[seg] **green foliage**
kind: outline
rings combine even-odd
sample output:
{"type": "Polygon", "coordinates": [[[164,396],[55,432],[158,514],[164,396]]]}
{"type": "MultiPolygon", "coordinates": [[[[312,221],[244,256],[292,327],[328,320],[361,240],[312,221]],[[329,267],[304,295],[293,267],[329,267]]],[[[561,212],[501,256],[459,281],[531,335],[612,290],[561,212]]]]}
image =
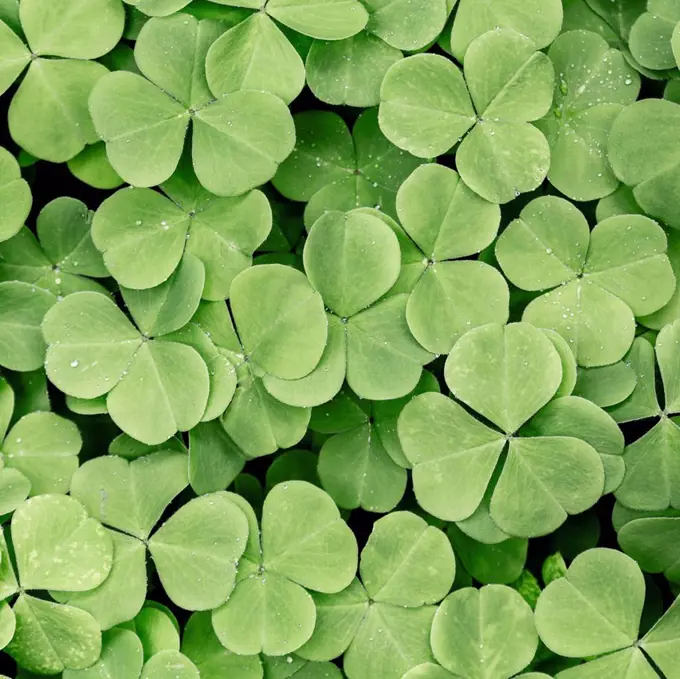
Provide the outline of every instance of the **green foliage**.
{"type": "Polygon", "coordinates": [[[680,679],[680,384],[680,11],[677,0],[0,0],[0,94],[5,124],[0,159],[0,658],[6,677],[82,679],[680,679]]]}

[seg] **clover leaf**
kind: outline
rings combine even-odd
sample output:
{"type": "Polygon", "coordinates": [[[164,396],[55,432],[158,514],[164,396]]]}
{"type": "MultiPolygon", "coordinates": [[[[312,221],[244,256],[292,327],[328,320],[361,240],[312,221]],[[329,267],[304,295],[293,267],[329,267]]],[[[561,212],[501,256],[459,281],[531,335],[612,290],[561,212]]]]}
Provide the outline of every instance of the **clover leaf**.
{"type": "Polygon", "coordinates": [[[302,656],[314,660],[329,660],[344,654],[343,666],[348,679],[398,679],[412,667],[433,660],[428,639],[435,610],[433,604],[440,601],[450,589],[455,575],[455,561],[450,544],[442,531],[427,524],[423,519],[409,512],[395,512],[378,520],[361,554],[360,569],[361,582],[356,578],[348,588],[337,594],[315,596],[317,623],[311,638],[297,653],[302,656]]]}
{"type": "Polygon", "coordinates": [[[0,514],[10,513],[28,497],[48,493],[67,493],[71,478],[78,466],[78,454],[83,444],[77,425],[51,412],[32,412],[19,418],[7,433],[7,428],[14,409],[15,398],[13,391],[5,379],[0,378],[0,391],[2,403],[0,430],[0,514]]]}
{"type": "Polygon", "coordinates": [[[607,158],[607,139],[613,122],[624,107],[634,102],[640,90],[640,78],[618,50],[610,48],[605,40],[595,33],[583,31],[571,31],[562,35],[552,44],[548,53],[558,75],[556,79],[554,106],[551,114],[537,123],[548,139],[551,147],[551,160],[548,178],[553,185],[570,198],[582,201],[592,200],[608,195],[620,184],[610,167],[607,158]]]}
{"type": "Polygon", "coordinates": [[[667,241],[664,231],[649,218],[638,215],[624,215],[609,218],[599,223],[591,232],[583,214],[567,201],[556,197],[542,197],[530,202],[498,239],[495,250],[499,262],[508,279],[523,290],[550,291],[534,299],[524,311],[523,320],[558,332],[567,340],[579,364],[584,367],[595,367],[614,363],[623,357],[633,342],[636,316],[644,316],[660,308],[668,302],[675,289],[675,278],[666,253],[667,241]]]}
{"type": "Polygon", "coordinates": [[[641,569],[648,573],[662,573],[670,582],[675,583],[680,580],[680,554],[677,548],[678,543],[677,538],[680,525],[678,510],[670,508],[658,511],[644,511],[632,510],[617,502],[611,519],[617,534],[617,540],[622,550],[637,562],[641,569]]]}
{"type": "Polygon", "coordinates": [[[296,115],[295,120],[297,143],[289,158],[282,164],[273,180],[273,184],[282,195],[292,200],[307,202],[304,218],[308,229],[328,211],[347,211],[360,207],[374,207],[396,217],[394,201],[397,191],[402,182],[422,161],[398,148],[385,138],[379,127],[376,111],[370,108],[357,118],[351,135],[344,121],[336,114],[329,112],[309,111],[296,115]]]}
{"type": "Polygon", "coordinates": [[[108,74],[91,93],[89,105],[95,127],[107,146],[107,154],[112,166],[125,181],[136,186],[147,187],[167,181],[177,168],[182,152],[189,123],[193,123],[191,146],[192,160],[199,181],[210,192],[224,196],[240,195],[268,181],[293,148],[295,135],[292,119],[284,102],[269,93],[258,91],[237,91],[215,100],[207,85],[202,64],[208,49],[221,32],[219,22],[199,21],[190,15],[176,14],[170,17],[150,19],[143,27],[135,45],[135,59],[142,75],[121,71],[108,74]],[[199,66],[193,66],[195,53],[199,66]]]}
{"type": "Polygon", "coordinates": [[[45,360],[46,344],[41,331],[41,324],[46,314],[57,302],[57,297],[48,291],[27,283],[12,280],[0,283],[0,365],[11,370],[25,372],[37,370],[45,360]]]}
{"type": "MultiPolygon", "coordinates": [[[[187,484],[187,459],[185,453],[162,451],[129,462],[116,456],[101,457],[84,464],[72,479],[71,492],[103,523],[121,533],[137,539],[142,545],[147,545],[164,589],[174,604],[189,610],[206,610],[214,608],[225,601],[233,589],[236,573],[235,563],[245,549],[248,527],[242,512],[220,494],[205,495],[190,501],[178,510],[149,537],[168,504],[187,484]],[[142,497],[142,489],[147,485],[154,491],[142,497]]],[[[132,581],[145,582],[144,560],[140,569],[131,574],[128,582],[119,579],[118,587],[129,587],[132,581]]],[[[115,590],[99,592],[100,602],[115,595],[115,590]]],[[[135,559],[134,564],[139,568],[141,560],[135,559]]]]}
{"type": "Polygon", "coordinates": [[[311,430],[332,435],[322,444],[318,459],[318,472],[321,484],[342,509],[353,509],[360,507],[368,511],[385,512],[394,509],[403,496],[407,486],[407,474],[405,470],[410,464],[404,455],[396,430],[397,419],[404,406],[418,393],[439,391],[439,386],[432,374],[424,372],[414,391],[405,397],[384,402],[367,402],[359,399],[348,389],[343,390],[329,403],[314,409],[310,425],[311,430]]]}
{"type": "Polygon", "coordinates": [[[647,0],[647,10],[640,15],[630,29],[629,46],[632,56],[645,68],[657,71],[667,69],[675,68],[677,64],[672,47],[672,39],[677,25],[680,20],[680,12],[675,4],[666,0],[647,0]]]}
{"type": "Polygon", "coordinates": [[[257,189],[237,197],[222,198],[211,195],[198,183],[192,170],[185,162],[170,180],[161,185],[165,195],[149,189],[122,189],[105,200],[94,215],[92,233],[95,244],[102,253],[107,268],[122,286],[135,289],[147,289],[160,285],[178,268],[186,252],[199,259],[205,271],[205,279],[200,295],[207,300],[222,300],[228,297],[233,278],[251,265],[253,254],[270,232],[272,218],[270,206],[265,196],[257,189]]]}
{"type": "MultiPolygon", "coordinates": [[[[338,41],[329,41],[315,40],[310,49],[305,62],[307,85],[319,100],[332,105],[343,105],[366,108],[376,106],[380,103],[380,87],[385,74],[392,65],[403,58],[402,52],[376,35],[363,31],[347,39],[338,41]],[[351,68],[345,68],[347,60],[351,60],[351,68]]],[[[421,12],[437,4],[428,2],[421,12]]]]}
{"type": "Polygon", "coordinates": [[[506,679],[527,667],[536,652],[538,641],[531,609],[518,593],[506,586],[488,585],[478,590],[471,588],[461,589],[448,596],[440,605],[433,621],[431,636],[431,643],[434,656],[448,672],[436,672],[436,665],[421,666],[404,675],[405,679],[430,678],[464,676],[473,679],[506,679]]]}
{"type": "Polygon", "coordinates": [[[631,396],[610,410],[617,421],[622,422],[658,417],[659,421],[643,435],[627,446],[624,455],[626,474],[616,496],[620,503],[631,509],[644,510],[661,510],[678,505],[678,477],[674,460],[680,431],[675,421],[668,416],[680,412],[680,403],[678,391],[677,368],[680,357],[677,346],[680,339],[680,321],[665,327],[658,335],[654,349],[645,338],[637,338],[626,360],[638,375],[638,382],[631,396]],[[655,391],[655,354],[658,363],[664,390],[664,408],[660,408],[655,391]]]}
{"type": "Polygon", "coordinates": [[[508,319],[509,291],[501,274],[486,263],[474,261],[453,261],[479,252],[493,242],[500,222],[500,210],[498,206],[481,198],[466,186],[455,171],[436,164],[421,165],[402,184],[397,195],[397,211],[403,230],[412,241],[410,249],[402,242],[402,259],[411,262],[420,253],[420,274],[417,278],[410,269],[408,279],[415,278],[406,307],[406,318],[412,334],[425,349],[436,354],[447,354],[460,335],[471,328],[493,322],[505,323],[508,319]],[[432,314],[434,308],[440,313],[432,314]]]}
{"type": "Polygon", "coordinates": [[[550,162],[548,143],[542,133],[530,123],[544,116],[550,108],[554,83],[554,69],[549,58],[537,50],[531,39],[510,29],[488,31],[472,42],[466,54],[464,75],[452,61],[438,55],[422,54],[399,61],[389,69],[382,84],[379,123],[384,134],[395,145],[419,157],[428,158],[448,152],[462,139],[456,151],[457,169],[465,184],[489,202],[507,203],[521,193],[536,189],[546,176],[550,162]],[[499,68],[489,69],[488,63],[498,64],[499,68]],[[414,125],[413,115],[417,112],[418,124],[414,125]]]}
{"type": "Polygon", "coordinates": [[[75,292],[88,290],[107,294],[106,288],[91,279],[108,277],[108,273],[101,256],[92,243],[91,230],[92,214],[82,202],[73,198],[63,197],[49,202],[39,213],[36,226],[37,238],[27,227],[23,227],[17,234],[0,245],[0,281],[21,281],[46,290],[60,298],[75,292]]]}
{"type": "Polygon", "coordinates": [[[609,549],[597,548],[583,553],[573,561],[565,576],[548,585],[539,598],[535,615],[536,626],[542,641],[553,651],[563,656],[577,658],[606,654],[599,658],[560,673],[558,678],[567,679],[606,676],[616,679],[631,676],[648,677],[656,676],[654,665],[664,672],[673,671],[676,666],[673,660],[679,642],[677,628],[678,606],[676,602],[646,635],[638,641],[639,628],[645,594],[645,582],[637,564],[624,554],[609,549]]]}
{"type": "Polygon", "coordinates": [[[29,499],[14,512],[11,523],[11,534],[18,575],[18,584],[14,574],[4,538],[0,540],[0,551],[2,555],[2,594],[5,599],[20,592],[11,609],[3,605],[3,617],[13,616],[15,629],[6,651],[23,667],[40,674],[56,674],[66,669],[83,669],[93,664],[99,656],[101,648],[101,631],[95,619],[84,611],[30,595],[26,591],[47,589],[53,587],[76,592],[83,592],[95,588],[105,580],[112,568],[113,548],[111,540],[99,522],[89,517],[81,504],[68,496],[47,494],[29,499]]]}
{"type": "Polygon", "coordinates": [[[414,488],[419,504],[427,511],[444,520],[461,521],[470,517],[481,504],[499,461],[503,468],[489,503],[492,521],[509,536],[530,537],[552,532],[571,514],[580,513],[594,504],[603,492],[605,478],[601,460],[592,446],[573,435],[527,435],[519,429],[554,397],[562,378],[561,361],[550,340],[539,330],[521,322],[507,326],[492,324],[469,331],[455,345],[447,360],[445,371],[446,381],[454,396],[500,429],[493,429],[473,417],[455,401],[439,394],[425,394],[417,397],[404,408],[398,423],[399,436],[406,456],[412,464],[414,488]],[[500,460],[507,443],[508,455],[500,460]],[[462,464],[467,472],[461,475],[462,464]]]}
{"type": "Polygon", "coordinates": [[[245,554],[239,564],[236,587],[226,603],[212,612],[212,623],[219,640],[229,651],[243,655],[253,655],[262,652],[268,655],[280,656],[295,651],[309,639],[315,627],[316,613],[313,599],[306,589],[330,594],[341,591],[349,585],[356,571],[357,547],[353,533],[341,518],[337,507],[325,492],[304,481],[293,481],[275,486],[266,497],[262,512],[261,532],[257,528],[257,520],[251,507],[238,496],[230,495],[231,500],[245,511],[250,525],[250,535],[245,554]]]}
{"type": "Polygon", "coordinates": [[[0,242],[9,239],[17,233],[24,223],[29,214],[32,203],[32,197],[29,185],[21,176],[21,170],[15,158],[5,148],[0,148],[0,203],[3,213],[3,223],[0,229],[0,242]]]}
{"type": "Polygon", "coordinates": [[[98,140],[87,109],[88,96],[94,85],[108,70],[100,64],[86,60],[101,57],[114,47],[123,34],[124,12],[121,0],[95,0],[91,2],[63,0],[30,0],[22,3],[19,11],[21,24],[28,46],[4,22],[0,22],[0,42],[2,46],[0,92],[5,92],[28,66],[27,72],[11,102],[8,115],[10,133],[14,141],[36,157],[55,162],[65,162],[98,140]]]}
{"type": "Polygon", "coordinates": [[[532,0],[528,2],[520,0],[483,0],[481,5],[473,0],[460,0],[453,24],[450,41],[451,52],[456,59],[462,63],[470,44],[478,37],[495,28],[505,28],[512,29],[530,38],[539,50],[552,43],[560,31],[563,13],[562,3],[557,0],[532,0]]]}
{"type": "Polygon", "coordinates": [[[89,399],[107,395],[107,409],[113,420],[127,433],[148,444],[162,443],[179,430],[188,430],[200,421],[205,410],[209,391],[208,369],[199,354],[189,346],[160,338],[152,340],[137,330],[110,298],[95,292],[79,292],[68,296],[45,317],[42,328],[49,347],[45,360],[48,377],[58,387],[72,396],[89,399]],[[185,384],[178,381],[189,375],[190,379],[185,384]]]}
{"type": "Polygon", "coordinates": [[[310,231],[303,254],[305,268],[311,284],[320,294],[328,311],[330,341],[318,367],[301,381],[291,383],[265,376],[264,385],[279,400],[297,406],[319,405],[331,399],[339,390],[346,374],[348,384],[360,397],[374,400],[400,398],[414,389],[430,356],[413,338],[406,322],[407,295],[403,294],[382,298],[397,281],[401,265],[400,247],[395,233],[378,217],[357,211],[345,213],[330,212],[318,219],[310,231]]]}
{"type": "Polygon", "coordinates": [[[87,146],[78,154],[68,161],[68,167],[72,174],[81,181],[95,188],[102,189],[116,189],[124,183],[122,179],[116,172],[111,165],[106,154],[106,144],[100,141],[87,146]]]}

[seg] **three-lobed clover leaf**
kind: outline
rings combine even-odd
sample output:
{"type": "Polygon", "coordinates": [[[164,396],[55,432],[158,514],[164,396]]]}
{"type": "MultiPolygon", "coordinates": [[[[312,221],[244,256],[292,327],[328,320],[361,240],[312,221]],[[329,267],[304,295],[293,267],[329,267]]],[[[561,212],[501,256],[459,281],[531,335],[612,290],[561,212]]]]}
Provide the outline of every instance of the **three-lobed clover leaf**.
{"type": "Polygon", "coordinates": [[[559,36],[550,47],[548,53],[557,73],[553,111],[535,124],[545,133],[551,147],[551,158],[548,180],[560,191],[573,200],[586,201],[605,197],[618,187],[619,181],[610,168],[607,156],[607,141],[613,122],[625,107],[635,101],[640,89],[640,78],[618,50],[610,48],[604,38],[590,31],[570,31],[559,36]]]}
{"type": "Polygon", "coordinates": [[[101,650],[101,630],[96,620],[85,611],[31,595],[26,591],[56,588],[73,592],[85,592],[99,586],[107,577],[112,568],[113,556],[112,541],[101,524],[89,516],[81,504],[68,496],[48,494],[29,499],[14,512],[11,523],[11,535],[17,570],[15,577],[5,540],[0,536],[2,559],[0,570],[0,588],[3,600],[18,592],[18,596],[11,609],[4,603],[2,609],[3,638],[8,624],[14,628],[5,650],[21,667],[40,674],[56,674],[66,669],[84,669],[96,662],[101,650]]]}
{"type": "Polygon", "coordinates": [[[122,37],[125,15],[121,0],[28,0],[19,6],[20,23],[28,45],[4,22],[0,22],[0,93],[4,93],[20,76],[27,66],[27,72],[13,98],[8,111],[9,130],[14,141],[34,156],[53,162],[65,162],[81,152],[87,144],[96,143],[97,137],[88,110],[88,97],[93,87],[108,71],[102,64],[87,60],[101,57],[112,49],[122,37]]]}
{"type": "Polygon", "coordinates": [[[189,610],[209,610],[222,604],[232,592],[236,575],[236,563],[245,549],[248,533],[247,521],[242,511],[218,493],[204,495],[187,502],[151,534],[169,504],[187,485],[187,455],[181,452],[159,451],[129,462],[117,456],[99,457],[82,465],[71,481],[71,493],[85,505],[90,513],[112,529],[117,538],[116,546],[120,551],[111,574],[112,583],[104,582],[100,589],[84,600],[68,598],[68,602],[94,612],[115,601],[114,597],[142,591],[140,607],[146,590],[146,567],[143,555],[147,546],[165,592],[176,605],[189,610]]]}
{"type": "Polygon", "coordinates": [[[224,196],[238,196],[264,183],[273,177],[279,165],[292,151],[295,141],[295,132],[291,115],[282,100],[267,92],[253,90],[232,92],[216,100],[208,88],[203,61],[210,46],[222,31],[220,23],[208,20],[199,21],[189,14],[176,14],[170,17],[150,19],[143,27],[135,45],[135,60],[143,76],[124,71],[110,73],[100,81],[92,92],[89,104],[95,127],[107,146],[107,154],[112,166],[125,181],[138,187],[147,187],[166,182],[175,171],[180,160],[190,122],[192,123],[191,156],[198,180],[209,192],[224,196]]]}
{"type": "Polygon", "coordinates": [[[530,202],[497,240],[495,251],[501,267],[510,281],[522,289],[532,291],[549,291],[533,300],[524,311],[523,320],[538,326],[555,330],[567,340],[579,364],[585,367],[608,365],[619,361],[630,348],[635,332],[635,317],[653,313],[669,301],[675,290],[675,277],[666,253],[667,239],[663,229],[651,219],[640,215],[624,215],[611,217],[601,222],[591,231],[583,214],[566,200],[556,197],[541,197],[530,202]]]}
{"type": "Polygon", "coordinates": [[[536,189],[546,177],[550,162],[550,150],[544,135],[530,123],[546,115],[552,103],[555,71],[549,58],[537,50],[531,39],[511,29],[487,31],[472,42],[466,53],[464,75],[452,61],[438,55],[421,54],[399,61],[389,69],[382,83],[379,122],[384,135],[397,146],[419,157],[428,158],[447,153],[462,140],[456,151],[457,170],[467,186],[488,201],[506,204],[521,193],[536,189]]]}
{"type": "Polygon", "coordinates": [[[253,252],[262,244],[271,229],[272,215],[267,198],[257,189],[237,197],[215,197],[199,184],[189,163],[184,162],[170,179],[162,185],[163,194],[144,188],[122,189],[105,200],[94,215],[92,230],[94,243],[102,253],[106,267],[121,286],[136,289],[152,288],[161,284],[177,270],[187,253],[199,259],[204,269],[205,281],[200,292],[202,298],[210,300],[227,299],[234,276],[251,266],[253,252]]]}
{"type": "Polygon", "coordinates": [[[61,197],[50,202],[41,210],[36,221],[36,235],[25,226],[14,236],[0,245],[0,281],[21,281],[48,291],[60,298],[75,292],[88,290],[106,294],[108,290],[91,278],[107,278],[109,274],[100,254],[93,245],[91,235],[92,214],[82,202],[73,198],[61,197]]]}
{"type": "Polygon", "coordinates": [[[360,397],[375,400],[400,398],[414,389],[422,373],[422,366],[432,358],[413,338],[406,322],[407,294],[385,296],[397,281],[401,266],[401,254],[398,240],[392,229],[376,216],[359,211],[330,212],[318,219],[310,231],[303,253],[304,265],[311,284],[320,294],[328,311],[329,338],[324,355],[315,370],[301,380],[292,382],[268,376],[264,378],[264,385],[272,395],[285,403],[298,406],[318,405],[331,399],[340,389],[345,377],[352,390],[360,397]]]}
{"type": "Polygon", "coordinates": [[[308,202],[303,216],[308,229],[328,211],[347,211],[361,207],[376,208],[392,216],[396,216],[395,201],[397,190],[406,177],[423,161],[400,149],[385,138],[379,127],[376,110],[368,109],[357,118],[351,134],[345,122],[337,114],[326,111],[309,111],[296,115],[295,120],[297,143],[289,158],[282,164],[272,182],[282,195],[291,200],[308,202]]]}
{"type": "MultiPolygon", "coordinates": [[[[494,241],[500,222],[500,207],[480,197],[466,186],[455,171],[440,165],[429,164],[420,166],[402,184],[397,195],[396,207],[401,226],[419,253],[420,275],[415,274],[416,263],[409,267],[408,279],[414,283],[406,307],[406,318],[412,334],[425,349],[436,354],[448,354],[456,340],[468,329],[494,322],[504,323],[508,321],[509,293],[506,282],[498,271],[484,262],[474,261],[454,261],[478,253],[494,241]]],[[[402,242],[402,260],[410,263],[418,257],[402,242]]]]}
{"type": "Polygon", "coordinates": [[[446,362],[445,379],[454,396],[498,428],[492,428],[476,419],[454,400],[439,394],[422,394],[404,408],[398,422],[399,437],[407,458],[413,466],[413,482],[417,500],[426,511],[444,520],[461,521],[470,518],[481,505],[497,466],[502,468],[489,501],[490,519],[508,536],[533,537],[551,532],[560,526],[569,515],[585,511],[599,499],[606,484],[603,464],[595,448],[579,437],[579,430],[553,433],[550,423],[537,432],[532,431],[530,420],[553,399],[562,381],[562,366],[559,354],[548,337],[539,330],[523,322],[506,326],[492,324],[469,331],[456,343],[446,362]]]}
{"type": "Polygon", "coordinates": [[[539,597],[535,614],[536,627],[542,640],[550,650],[560,655],[571,658],[601,657],[559,673],[558,679],[588,679],[607,676],[615,679],[656,677],[656,667],[667,676],[674,676],[677,671],[677,650],[680,643],[680,632],[678,628],[678,603],[674,603],[665,614],[643,638],[638,640],[640,622],[645,596],[645,581],[637,564],[626,555],[609,549],[598,548],[586,551],[574,559],[565,576],[550,583],[539,597]]]}
{"type": "Polygon", "coordinates": [[[110,298],[95,292],[79,292],[68,296],[47,314],[42,327],[48,347],[44,365],[50,381],[67,394],[84,399],[93,399],[106,395],[107,412],[123,431],[147,444],[161,444],[176,432],[190,429],[201,420],[206,409],[210,386],[208,370],[199,353],[189,346],[159,337],[151,340],[134,326],[110,298]]]}
{"type": "Polygon", "coordinates": [[[5,149],[0,147],[0,205],[3,215],[3,220],[0,229],[0,243],[12,237],[20,230],[29,214],[32,204],[32,196],[29,184],[21,177],[21,170],[14,156],[5,149]]]}
{"type": "Polygon", "coordinates": [[[436,604],[450,591],[455,573],[455,559],[450,544],[442,531],[427,524],[425,520],[409,512],[394,512],[376,521],[372,532],[361,554],[360,579],[354,579],[351,585],[337,594],[315,596],[317,622],[310,640],[297,651],[300,656],[314,660],[330,660],[344,654],[343,667],[349,679],[398,679],[411,668],[433,660],[429,637],[436,604]]]}
{"type": "Polygon", "coordinates": [[[227,602],[212,612],[212,625],[221,643],[231,652],[248,656],[262,652],[268,655],[281,656],[297,650],[312,636],[317,616],[314,601],[306,589],[331,594],[344,590],[352,581],[357,567],[357,544],[353,533],[342,519],[334,502],[324,491],[304,481],[292,481],[275,486],[267,495],[262,511],[261,531],[257,525],[257,519],[250,505],[238,495],[225,494],[247,514],[250,530],[248,545],[238,567],[237,583],[227,602]]]}

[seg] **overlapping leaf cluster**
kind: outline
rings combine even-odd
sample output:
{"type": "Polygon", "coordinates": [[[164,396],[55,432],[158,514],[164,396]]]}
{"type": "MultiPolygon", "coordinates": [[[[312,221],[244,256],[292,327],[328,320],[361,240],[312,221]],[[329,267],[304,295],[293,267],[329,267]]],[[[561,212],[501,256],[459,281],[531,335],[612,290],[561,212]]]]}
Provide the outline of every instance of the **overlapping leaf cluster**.
{"type": "Polygon", "coordinates": [[[0,78],[4,147],[0,149],[0,647],[5,670],[20,678],[113,679],[680,679],[680,408],[680,4],[675,0],[0,0],[0,78]],[[70,188],[56,193],[53,176],[70,188]]]}

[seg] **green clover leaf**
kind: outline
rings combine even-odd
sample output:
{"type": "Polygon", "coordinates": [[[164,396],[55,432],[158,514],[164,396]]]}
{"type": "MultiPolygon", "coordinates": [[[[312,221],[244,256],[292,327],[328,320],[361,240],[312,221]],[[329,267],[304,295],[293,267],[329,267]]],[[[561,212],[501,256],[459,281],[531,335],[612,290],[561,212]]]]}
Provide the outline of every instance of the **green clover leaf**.
{"type": "Polygon", "coordinates": [[[297,143],[289,158],[282,164],[273,180],[273,184],[282,195],[292,200],[307,202],[304,218],[308,229],[328,211],[347,211],[360,207],[374,207],[396,217],[395,200],[397,191],[402,182],[422,161],[398,148],[385,138],[378,125],[377,112],[372,108],[359,115],[355,123],[351,135],[344,121],[336,114],[329,112],[309,111],[296,115],[295,120],[297,143]]]}
{"type": "Polygon", "coordinates": [[[92,214],[82,202],[73,198],[63,197],[49,202],[39,213],[36,226],[37,238],[27,227],[23,227],[17,234],[0,245],[0,281],[21,281],[49,291],[59,299],[74,292],[89,290],[106,294],[107,289],[90,278],[108,278],[108,273],[101,256],[92,243],[91,232],[92,214]]]}
{"type": "Polygon", "coordinates": [[[674,293],[674,275],[666,253],[667,241],[664,231],[649,218],[637,215],[624,215],[609,218],[598,224],[591,232],[583,214],[567,201],[556,197],[542,197],[530,202],[498,239],[495,250],[499,262],[508,279],[523,290],[550,291],[534,299],[524,311],[523,319],[538,326],[555,330],[567,340],[579,364],[585,368],[612,364],[622,359],[634,339],[635,317],[651,313],[665,305],[674,293]]]}
{"type": "Polygon", "coordinates": [[[53,162],[65,162],[77,155],[89,144],[95,143],[97,138],[88,110],[88,97],[95,83],[108,72],[101,64],[87,60],[103,56],[113,48],[122,36],[125,16],[121,0],[96,0],[92,2],[63,0],[29,0],[22,4],[19,11],[21,24],[28,46],[4,23],[0,22],[1,67],[0,92],[5,92],[28,66],[27,72],[12,100],[8,114],[10,133],[14,141],[34,156],[53,162]],[[49,57],[65,57],[57,60],[49,57]]]}
{"type": "Polygon", "coordinates": [[[397,679],[414,666],[433,660],[429,642],[430,629],[435,611],[434,604],[440,601],[450,589],[455,573],[455,561],[450,544],[442,531],[427,524],[423,519],[409,512],[395,512],[378,520],[361,555],[360,570],[361,582],[356,578],[348,588],[337,594],[315,596],[317,623],[311,638],[297,653],[302,656],[314,660],[330,660],[344,653],[344,669],[349,679],[397,679]]]}
{"type": "Polygon", "coordinates": [[[462,521],[471,517],[480,506],[499,461],[503,468],[490,500],[490,514],[494,524],[510,536],[529,537],[548,533],[560,526],[569,514],[580,513],[595,503],[603,491],[605,477],[602,463],[595,449],[575,433],[531,435],[531,431],[517,431],[554,397],[562,378],[561,361],[550,340],[534,327],[521,323],[505,327],[493,324],[469,331],[456,343],[446,363],[445,378],[454,396],[498,427],[500,432],[477,420],[453,400],[438,394],[420,395],[405,407],[398,423],[399,436],[406,456],[412,464],[415,493],[420,505],[435,516],[450,521],[462,521]],[[526,488],[531,488],[531,502],[518,502],[516,498],[526,498],[526,488]],[[500,460],[507,443],[509,453],[500,460]]]}
{"type": "Polygon", "coordinates": [[[554,71],[550,58],[537,50],[531,39],[510,29],[487,31],[471,43],[465,61],[464,74],[447,58],[430,54],[417,55],[398,62],[389,69],[382,84],[379,120],[383,133],[395,145],[419,157],[428,158],[448,152],[461,141],[456,151],[457,170],[468,187],[490,202],[507,203],[521,193],[536,189],[547,175],[550,158],[548,143],[542,133],[530,123],[544,116],[550,108],[554,83],[554,71]],[[494,63],[497,67],[489,70],[488,63],[494,63]],[[416,111],[418,123],[413,117],[416,111]]]}
{"type": "Polygon", "coordinates": [[[231,652],[248,656],[262,652],[268,655],[280,656],[297,650],[310,638],[315,627],[316,613],[313,599],[306,589],[330,594],[341,591],[349,585],[356,571],[357,547],[354,535],[342,519],[336,506],[325,492],[304,481],[291,481],[276,486],[269,492],[263,506],[261,532],[257,531],[257,520],[251,507],[238,496],[230,495],[232,501],[244,510],[249,518],[250,532],[248,546],[240,563],[236,587],[225,604],[212,612],[212,624],[221,643],[231,652]]]}
{"type": "Polygon", "coordinates": [[[198,179],[209,192],[224,196],[238,196],[273,178],[278,166],[293,151],[295,132],[291,116],[283,102],[270,93],[257,91],[237,91],[215,100],[210,92],[202,63],[210,46],[221,32],[219,24],[211,21],[199,21],[190,15],[178,14],[170,17],[150,19],[143,27],[135,46],[135,60],[144,76],[122,71],[107,74],[93,91],[90,100],[90,109],[97,132],[106,143],[109,161],[118,174],[131,185],[147,187],[167,181],[175,171],[180,160],[189,123],[193,121],[191,156],[198,179]],[[194,67],[194,55],[198,55],[198,67],[194,67]]]}
{"type": "Polygon", "coordinates": [[[647,0],[647,10],[640,15],[630,29],[629,46],[632,55],[643,67],[656,71],[661,71],[674,68],[677,64],[672,46],[672,41],[676,27],[680,19],[680,10],[674,3],[667,0],[647,0]]]}
{"type": "Polygon", "coordinates": [[[639,627],[645,593],[645,583],[637,564],[624,554],[608,549],[599,548],[586,551],[573,561],[565,577],[553,581],[542,593],[537,604],[535,617],[537,629],[542,640],[551,650],[563,656],[578,658],[607,654],[600,658],[560,673],[559,679],[585,679],[597,676],[619,677],[634,676],[647,678],[657,676],[650,661],[663,672],[674,672],[677,666],[674,660],[678,645],[678,608],[677,600],[646,635],[638,641],[639,627]]]}

